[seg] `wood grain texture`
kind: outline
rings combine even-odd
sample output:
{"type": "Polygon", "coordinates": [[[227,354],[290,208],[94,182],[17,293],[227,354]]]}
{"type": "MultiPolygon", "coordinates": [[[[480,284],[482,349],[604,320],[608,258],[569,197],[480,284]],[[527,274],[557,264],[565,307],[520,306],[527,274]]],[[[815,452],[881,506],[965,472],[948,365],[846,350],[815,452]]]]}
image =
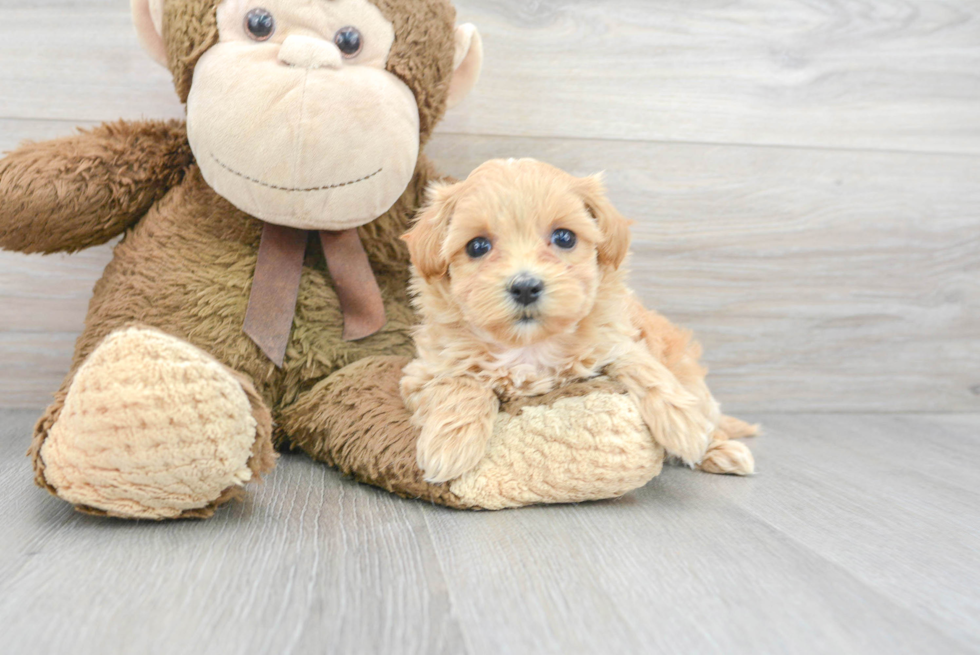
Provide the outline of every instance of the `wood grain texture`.
{"type": "Polygon", "coordinates": [[[50,0],[45,5],[4,9],[5,19],[0,30],[0,79],[5,91],[0,97],[0,119],[33,119],[101,122],[118,118],[137,119],[144,117],[178,118],[184,115],[168,72],[154,62],[141,49],[130,17],[128,0],[100,1],[91,6],[73,2],[65,4],[50,0]]]}
{"type": "MultiPolygon", "coordinates": [[[[486,73],[465,110],[451,115],[441,129],[452,133],[736,143],[980,153],[980,8],[973,0],[906,0],[902,2],[775,0],[652,2],[645,0],[537,0],[459,0],[459,19],[475,22],[484,34],[487,52],[486,73]]],[[[5,91],[0,98],[0,118],[89,119],[182,115],[167,74],[141,54],[129,23],[128,2],[100,0],[92,6],[51,0],[7,10],[0,31],[0,79],[5,91]]]]}
{"type": "Polygon", "coordinates": [[[133,653],[597,653],[969,653],[980,649],[980,572],[974,560],[980,546],[976,464],[980,459],[980,416],[756,415],[767,427],[766,435],[751,442],[761,473],[752,480],[718,477],[670,467],[649,486],[618,501],[490,513],[463,513],[396,498],[352,482],[302,457],[291,456],[243,503],[225,509],[212,521],[159,524],[126,523],[80,516],[32,485],[24,451],[33,413],[4,411],[0,413],[0,616],[6,652],[133,653]]]}
{"type": "Polygon", "coordinates": [[[639,0],[541,0],[462,1],[462,16],[478,24],[486,37],[488,72],[470,110],[450,117],[445,130],[478,134],[659,140],[707,143],[741,143],[978,153],[980,143],[980,7],[973,1],[945,2],[913,0],[896,3],[762,0],[666,2],[639,0]]]}

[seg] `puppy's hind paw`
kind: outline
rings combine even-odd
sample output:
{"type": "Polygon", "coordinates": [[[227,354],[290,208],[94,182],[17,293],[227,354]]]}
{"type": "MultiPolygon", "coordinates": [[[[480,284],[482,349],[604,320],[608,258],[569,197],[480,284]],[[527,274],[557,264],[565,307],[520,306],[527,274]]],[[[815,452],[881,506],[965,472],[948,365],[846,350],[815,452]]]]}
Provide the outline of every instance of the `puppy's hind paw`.
{"type": "Polygon", "coordinates": [[[708,451],[698,466],[700,470],[714,474],[721,474],[745,476],[752,475],[755,469],[754,458],[750,450],[744,443],[736,441],[715,441],[709,447],[708,451]]]}

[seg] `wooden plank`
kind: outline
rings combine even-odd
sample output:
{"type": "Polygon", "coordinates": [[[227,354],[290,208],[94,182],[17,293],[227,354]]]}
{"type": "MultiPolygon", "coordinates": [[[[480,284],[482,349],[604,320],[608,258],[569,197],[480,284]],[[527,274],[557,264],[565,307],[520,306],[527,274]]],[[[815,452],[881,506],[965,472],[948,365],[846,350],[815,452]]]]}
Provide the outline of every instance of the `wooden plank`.
{"type": "Polygon", "coordinates": [[[463,653],[467,651],[448,603],[448,593],[422,517],[425,507],[342,480],[332,471],[305,458],[291,457],[248,498],[207,522],[127,523],[75,515],[65,504],[33,486],[24,452],[34,413],[0,414],[0,515],[5,519],[0,541],[0,623],[3,627],[5,653],[60,652],[106,655],[140,652],[169,653],[463,653]]]}
{"type": "MultiPolygon", "coordinates": [[[[980,153],[980,10],[972,0],[912,0],[901,5],[856,2],[747,0],[727,4],[704,0],[682,4],[641,0],[608,0],[602,3],[553,0],[535,2],[458,0],[460,20],[475,21],[485,36],[487,55],[485,73],[471,100],[450,115],[441,129],[450,133],[758,144],[980,153]]],[[[182,115],[167,74],[139,51],[124,0],[84,8],[73,2],[53,12],[50,6],[8,9],[0,29],[0,81],[6,90],[0,99],[0,117],[103,120],[123,117],[182,115]]]]}
{"type": "Polygon", "coordinates": [[[728,505],[723,499],[755,481],[726,480],[726,488],[707,499],[686,497],[671,488],[681,478],[699,474],[673,469],[662,482],[653,484],[632,499],[616,503],[522,511],[515,515],[469,516],[429,515],[431,528],[464,632],[487,653],[511,652],[750,653],[766,652],[825,653],[931,652],[967,652],[966,648],[934,625],[863,585],[855,578],[764,523],[728,505]],[[492,610],[487,608],[487,598],[499,599],[492,610]]]}
{"type": "Polygon", "coordinates": [[[262,486],[252,488],[248,500],[205,522],[137,524],[82,517],[32,485],[23,452],[35,413],[1,411],[0,428],[0,623],[10,652],[122,653],[139,651],[225,653],[523,652],[712,653],[968,653],[980,645],[980,589],[972,555],[980,547],[975,466],[980,445],[980,416],[756,415],[768,432],[752,443],[761,473],[752,479],[719,478],[671,466],[650,485],[617,501],[489,513],[458,512],[409,501],[338,478],[336,473],[296,455],[285,458],[262,486]]]}
{"type": "Polygon", "coordinates": [[[119,118],[138,119],[143,117],[166,118],[183,118],[184,112],[174,91],[170,74],[142,51],[132,24],[127,0],[117,0],[111,3],[101,2],[93,7],[72,5],[64,8],[41,7],[4,10],[5,19],[0,27],[0,82],[6,90],[0,98],[0,118],[7,118],[102,122],[119,118]]]}
{"type": "Polygon", "coordinates": [[[487,39],[487,72],[471,104],[448,118],[445,130],[475,134],[662,140],[704,143],[739,143],[977,153],[980,149],[980,10],[971,0],[943,3],[916,0],[897,5],[857,2],[750,0],[720,3],[709,0],[682,3],[639,0],[610,0],[602,3],[547,0],[537,2],[460,0],[461,16],[478,24],[487,39]]]}
{"type": "MultiPolygon", "coordinates": [[[[606,168],[613,201],[636,221],[633,285],[648,305],[695,329],[705,345],[716,394],[734,411],[968,411],[980,408],[980,192],[980,160],[972,157],[842,152],[817,152],[786,149],[440,136],[429,146],[429,152],[446,172],[462,177],[487,158],[532,155],[582,175],[606,168]]],[[[0,252],[0,329],[28,333],[78,334],[91,288],[111,254],[105,247],[72,257],[32,257],[0,252]]],[[[24,379],[0,372],[0,406],[43,405],[64,374],[60,370],[44,379],[36,372],[28,388],[45,390],[35,397],[23,391],[24,379]]],[[[18,343],[23,352],[5,351],[11,367],[23,375],[41,344],[18,343]]],[[[22,134],[31,135],[33,124],[23,123],[22,134]]]]}
{"type": "MultiPolygon", "coordinates": [[[[757,493],[753,490],[729,496],[741,509],[867,584],[899,606],[944,627],[944,632],[975,651],[980,648],[980,596],[980,569],[974,564],[980,548],[980,417],[973,415],[816,416],[804,415],[762,416],[767,435],[751,442],[761,468],[758,483],[781,493],[757,493]]],[[[685,478],[678,481],[678,494],[708,500],[729,487],[712,479],[702,481],[685,478]]]]}
{"type": "Polygon", "coordinates": [[[49,404],[69,369],[78,333],[45,332],[33,333],[0,331],[0,407],[18,407],[41,408],[49,404]]]}

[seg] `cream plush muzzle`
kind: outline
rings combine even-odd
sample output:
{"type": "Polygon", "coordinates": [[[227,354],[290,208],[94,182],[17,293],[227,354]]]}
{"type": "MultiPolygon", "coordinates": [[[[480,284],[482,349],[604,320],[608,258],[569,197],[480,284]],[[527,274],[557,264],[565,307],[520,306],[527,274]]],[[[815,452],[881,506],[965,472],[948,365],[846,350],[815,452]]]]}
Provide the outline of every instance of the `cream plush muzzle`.
{"type": "Polygon", "coordinates": [[[330,13],[306,15],[314,9],[271,1],[264,6],[278,18],[277,33],[266,43],[249,39],[242,24],[250,4],[231,0],[220,5],[218,17],[222,40],[199,59],[187,105],[188,137],[205,181],[240,210],[268,222],[301,229],[346,230],[371,222],[391,208],[413,178],[419,154],[420,124],[416,100],[408,86],[384,68],[393,39],[393,28],[372,3],[354,0],[323,4],[330,13]],[[364,33],[365,50],[353,58],[344,58],[331,39],[335,30],[354,24],[364,33]],[[290,24],[316,24],[320,29],[290,31],[290,24]]]}

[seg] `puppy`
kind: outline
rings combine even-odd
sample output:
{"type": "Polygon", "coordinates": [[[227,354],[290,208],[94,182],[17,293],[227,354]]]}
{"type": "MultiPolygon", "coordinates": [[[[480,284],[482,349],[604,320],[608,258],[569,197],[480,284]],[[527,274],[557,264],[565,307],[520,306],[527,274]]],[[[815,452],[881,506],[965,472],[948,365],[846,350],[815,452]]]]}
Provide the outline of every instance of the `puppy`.
{"type": "Polygon", "coordinates": [[[757,428],[722,415],[705,382],[706,370],[699,365],[700,349],[687,333],[657,314],[644,309],[626,286],[624,264],[630,245],[629,222],[609,203],[601,177],[576,178],[544,163],[528,159],[487,162],[462,183],[432,186],[428,204],[405,238],[414,266],[412,287],[421,322],[415,335],[419,357],[406,367],[400,390],[421,434],[417,448],[417,462],[430,483],[448,482],[472,469],[483,458],[501,400],[547,393],[573,381],[607,375],[621,381],[630,392],[654,440],[685,463],[713,473],[750,474],[755,466],[749,449],[728,438],[753,435],[757,428]]]}

